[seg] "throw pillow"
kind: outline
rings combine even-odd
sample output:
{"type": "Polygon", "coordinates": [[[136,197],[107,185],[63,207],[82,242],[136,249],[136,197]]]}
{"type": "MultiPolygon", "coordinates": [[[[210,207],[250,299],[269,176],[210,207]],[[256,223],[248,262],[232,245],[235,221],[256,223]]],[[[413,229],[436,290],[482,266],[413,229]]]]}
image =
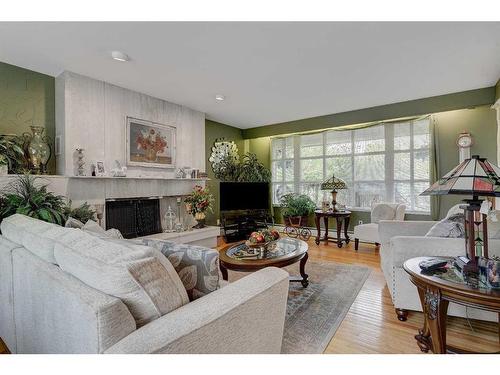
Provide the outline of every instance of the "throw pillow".
{"type": "Polygon", "coordinates": [[[123,235],[121,233],[118,229],[113,228],[106,230],[105,230],[96,222],[92,220],[88,220],[83,226],[81,229],[91,234],[102,238],[106,238],[123,239],[123,235]]]}
{"type": "Polygon", "coordinates": [[[184,286],[191,301],[208,294],[220,288],[219,261],[219,255],[217,251],[212,249],[185,244],[178,244],[170,241],[150,239],[135,240],[143,244],[160,250],[163,255],[165,255],[172,264],[177,272],[184,286]]]}
{"type": "Polygon", "coordinates": [[[455,213],[438,222],[430,229],[426,235],[426,237],[435,237],[458,238],[462,238],[465,236],[464,217],[464,213],[455,213]]]}
{"type": "Polygon", "coordinates": [[[79,230],[72,230],[71,234],[55,244],[54,255],[60,268],[92,287],[105,293],[121,299],[129,309],[139,327],[189,302],[187,294],[179,277],[170,262],[157,250],[149,247],[136,245],[132,246],[125,246],[112,239],[105,240],[88,232],[79,230]]]}
{"type": "Polygon", "coordinates": [[[74,218],[70,217],[69,216],[65,224],[65,227],[68,228],[82,229],[84,227],[84,223],[74,218]]]}

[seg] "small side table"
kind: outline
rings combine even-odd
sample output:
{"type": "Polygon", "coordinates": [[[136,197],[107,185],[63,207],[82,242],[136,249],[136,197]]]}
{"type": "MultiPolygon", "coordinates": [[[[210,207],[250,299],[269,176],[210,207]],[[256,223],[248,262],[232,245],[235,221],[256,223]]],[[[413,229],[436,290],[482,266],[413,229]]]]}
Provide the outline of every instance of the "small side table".
{"type": "MultiPolygon", "coordinates": [[[[423,353],[432,350],[434,354],[457,353],[476,353],[465,349],[453,347],[446,343],[446,328],[447,313],[449,302],[453,302],[462,305],[489,311],[500,313],[500,290],[483,288],[475,288],[455,278],[454,271],[451,267],[439,275],[423,273],[419,266],[420,262],[429,258],[421,257],[407,260],[403,265],[404,269],[409,275],[411,281],[417,287],[424,315],[424,325],[415,337],[417,344],[423,353]]],[[[446,259],[451,263],[452,258],[440,257],[446,259]]]]}
{"type": "Polygon", "coordinates": [[[318,245],[322,239],[326,242],[330,240],[337,243],[337,247],[341,248],[344,241],[347,245],[350,241],[350,239],[347,232],[350,220],[351,212],[346,210],[344,211],[329,211],[315,210],[315,220],[317,231],[317,236],[314,242],[318,245]],[[337,238],[329,237],[328,232],[328,218],[336,218],[336,226],[337,238]],[[321,219],[322,217],[324,221],[325,233],[321,239],[321,230],[320,225],[321,219]],[[341,237],[342,230],[342,226],[344,226],[344,238],[341,237]]]}

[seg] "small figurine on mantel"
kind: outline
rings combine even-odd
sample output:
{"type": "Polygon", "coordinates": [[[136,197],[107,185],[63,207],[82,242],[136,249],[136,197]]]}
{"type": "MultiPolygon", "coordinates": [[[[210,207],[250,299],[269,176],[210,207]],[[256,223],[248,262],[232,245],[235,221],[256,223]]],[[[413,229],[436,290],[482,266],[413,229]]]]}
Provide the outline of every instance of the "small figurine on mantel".
{"type": "Polygon", "coordinates": [[[112,177],[126,177],[127,167],[125,166],[122,167],[120,162],[117,160],[115,160],[114,164],[114,168],[112,168],[110,172],[112,177]]]}
{"type": "Polygon", "coordinates": [[[76,175],[79,176],[85,176],[85,172],[84,167],[85,163],[84,158],[84,149],[82,148],[76,148],[77,164],[77,171],[76,175]]]}

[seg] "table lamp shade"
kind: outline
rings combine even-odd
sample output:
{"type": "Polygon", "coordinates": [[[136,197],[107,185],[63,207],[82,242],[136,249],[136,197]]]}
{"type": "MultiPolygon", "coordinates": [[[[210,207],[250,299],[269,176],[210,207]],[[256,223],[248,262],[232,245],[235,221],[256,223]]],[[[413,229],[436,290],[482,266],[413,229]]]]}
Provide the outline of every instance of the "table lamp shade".
{"type": "Polygon", "coordinates": [[[346,183],[342,179],[338,178],[333,175],[333,176],[321,184],[321,190],[338,190],[347,189],[347,187],[346,183]]]}
{"type": "Polygon", "coordinates": [[[478,261],[479,257],[488,258],[487,216],[481,212],[481,207],[483,200],[479,199],[480,196],[500,196],[500,169],[483,158],[477,155],[473,155],[470,159],[465,160],[422,193],[420,195],[446,195],[450,194],[463,195],[472,195],[472,199],[468,199],[464,200],[465,204],[461,207],[464,211],[465,244],[466,254],[469,259],[469,263],[464,266],[463,271],[475,274],[479,274],[478,261]]]}
{"type": "Polygon", "coordinates": [[[422,193],[421,195],[446,195],[450,194],[469,195],[476,197],[481,196],[500,196],[500,169],[486,160],[485,158],[481,158],[477,155],[473,155],[470,159],[465,160],[422,193]]]}

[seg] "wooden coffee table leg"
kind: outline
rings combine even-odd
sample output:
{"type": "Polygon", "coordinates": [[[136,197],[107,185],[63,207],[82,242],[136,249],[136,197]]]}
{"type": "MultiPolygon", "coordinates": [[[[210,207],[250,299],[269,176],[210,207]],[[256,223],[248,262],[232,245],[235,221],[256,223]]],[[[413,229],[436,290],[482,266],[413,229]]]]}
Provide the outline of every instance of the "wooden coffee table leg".
{"type": "Polygon", "coordinates": [[[224,267],[222,263],[220,263],[220,267],[219,267],[221,271],[223,279],[223,280],[227,281],[228,279],[228,270],[224,267]]]}
{"type": "Polygon", "coordinates": [[[299,268],[302,279],[301,283],[304,288],[308,288],[307,287],[309,283],[308,278],[308,274],[305,273],[305,266],[308,259],[308,253],[306,252],[304,256],[300,261],[300,266],[299,268]]]}
{"type": "Polygon", "coordinates": [[[320,241],[320,217],[321,216],[317,215],[315,217],[315,222],[317,230],[317,235],[315,241],[316,245],[319,245],[320,241]]]}

